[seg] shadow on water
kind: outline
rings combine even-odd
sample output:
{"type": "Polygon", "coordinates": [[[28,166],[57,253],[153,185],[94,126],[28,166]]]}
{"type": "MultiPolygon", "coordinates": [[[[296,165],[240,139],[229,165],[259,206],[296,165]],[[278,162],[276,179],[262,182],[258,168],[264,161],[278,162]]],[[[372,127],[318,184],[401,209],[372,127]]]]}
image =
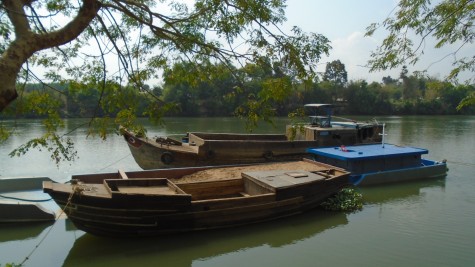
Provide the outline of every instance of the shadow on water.
{"type": "Polygon", "coordinates": [[[102,238],[87,234],[76,240],[65,261],[63,266],[102,266],[106,265],[115,266],[155,266],[159,264],[163,266],[192,266],[194,261],[206,259],[262,246],[281,247],[307,239],[327,230],[348,224],[347,216],[343,213],[315,210],[304,214],[282,220],[229,229],[206,231],[136,239],[120,239],[102,238]]]}
{"type": "Polygon", "coordinates": [[[38,222],[36,223],[4,223],[0,224],[0,243],[12,241],[17,241],[35,238],[39,236],[45,229],[53,224],[53,222],[38,222]]]}

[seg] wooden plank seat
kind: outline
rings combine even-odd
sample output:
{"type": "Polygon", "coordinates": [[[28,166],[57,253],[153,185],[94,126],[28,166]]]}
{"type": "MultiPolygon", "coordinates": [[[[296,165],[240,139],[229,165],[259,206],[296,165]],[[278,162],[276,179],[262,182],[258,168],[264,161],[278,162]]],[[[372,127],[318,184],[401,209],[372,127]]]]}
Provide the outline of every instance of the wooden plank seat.
{"type": "Polygon", "coordinates": [[[104,184],[111,194],[114,193],[132,194],[155,195],[182,195],[186,194],[186,193],[169,180],[165,178],[141,178],[137,179],[105,179],[104,184]]]}
{"type": "Polygon", "coordinates": [[[119,186],[118,189],[119,192],[127,194],[147,194],[168,195],[172,195],[177,194],[176,190],[173,190],[167,186],[151,186],[147,187],[139,186],[119,186]]]}
{"type": "Polygon", "coordinates": [[[128,177],[124,171],[120,169],[118,171],[120,178],[124,179],[128,179],[128,177]]]}

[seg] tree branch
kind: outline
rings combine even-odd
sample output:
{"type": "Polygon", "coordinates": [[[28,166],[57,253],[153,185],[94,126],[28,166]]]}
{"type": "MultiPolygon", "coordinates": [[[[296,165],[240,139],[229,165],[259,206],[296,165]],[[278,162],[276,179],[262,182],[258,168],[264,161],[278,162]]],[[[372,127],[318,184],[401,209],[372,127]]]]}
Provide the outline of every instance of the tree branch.
{"type": "Polygon", "coordinates": [[[0,57],[0,72],[2,76],[3,86],[0,87],[0,112],[18,96],[15,87],[16,80],[18,76],[18,73],[22,66],[35,52],[64,44],[73,40],[79,36],[96,16],[101,6],[100,2],[96,0],[83,0],[83,4],[75,18],[62,29],[48,33],[40,33],[36,34],[32,33],[28,20],[25,14],[24,7],[31,4],[33,0],[25,0],[21,1],[15,0],[2,0],[3,5],[15,30],[15,39],[4,52],[0,57]]]}
{"type": "Polygon", "coordinates": [[[30,31],[30,26],[27,17],[23,8],[27,3],[27,1],[9,0],[1,0],[4,6],[8,16],[15,30],[15,34],[17,39],[26,36],[30,31]]]}
{"type": "Polygon", "coordinates": [[[38,50],[40,50],[54,46],[59,46],[69,42],[76,38],[89,26],[91,21],[95,18],[98,12],[101,7],[101,3],[96,0],[83,0],[83,4],[75,18],[60,30],[52,32],[45,34],[40,34],[36,37],[40,40],[38,50]]]}

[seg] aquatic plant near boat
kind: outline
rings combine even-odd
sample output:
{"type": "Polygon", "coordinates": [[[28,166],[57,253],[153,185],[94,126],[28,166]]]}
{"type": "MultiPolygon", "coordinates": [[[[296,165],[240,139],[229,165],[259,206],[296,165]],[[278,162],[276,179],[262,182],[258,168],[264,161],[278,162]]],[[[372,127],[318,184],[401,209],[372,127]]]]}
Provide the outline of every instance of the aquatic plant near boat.
{"type": "Polygon", "coordinates": [[[328,210],[335,211],[352,211],[361,210],[363,206],[362,198],[362,194],[358,192],[353,188],[345,188],[333,196],[321,203],[322,207],[328,210]]]}

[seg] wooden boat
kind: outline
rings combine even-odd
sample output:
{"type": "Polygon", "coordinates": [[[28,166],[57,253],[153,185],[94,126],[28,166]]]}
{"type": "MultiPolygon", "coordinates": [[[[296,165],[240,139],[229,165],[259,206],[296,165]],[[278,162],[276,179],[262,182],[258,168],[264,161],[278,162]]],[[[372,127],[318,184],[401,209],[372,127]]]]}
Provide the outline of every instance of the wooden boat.
{"type": "Polygon", "coordinates": [[[332,116],[333,105],[327,104],[309,104],[304,107],[314,109],[314,115],[310,116],[310,122],[303,125],[287,125],[286,134],[249,134],[188,132],[181,142],[168,137],[150,138],[137,136],[125,129],[121,129],[122,133],[137,164],[144,169],[221,165],[260,163],[274,161],[280,161],[299,160],[307,155],[307,147],[320,147],[340,145],[350,145],[362,143],[371,143],[381,141],[381,124],[374,122],[362,122],[335,120],[332,116]],[[323,108],[326,112],[326,116],[317,115],[323,108]]]}
{"type": "Polygon", "coordinates": [[[415,147],[401,146],[384,144],[372,144],[355,146],[339,147],[313,148],[308,150],[315,160],[343,168],[350,172],[350,182],[355,185],[359,186],[381,184],[408,181],[420,179],[437,178],[445,176],[447,172],[447,165],[445,160],[441,161],[436,161],[422,158],[422,155],[427,154],[429,150],[415,147]]]}
{"type": "Polygon", "coordinates": [[[10,178],[0,178],[0,223],[38,222],[55,220],[55,214],[52,207],[52,201],[46,201],[50,197],[41,191],[43,181],[53,181],[47,177],[14,177],[10,178]]]}
{"type": "Polygon", "coordinates": [[[75,182],[71,184],[60,184],[46,181],[43,185],[44,192],[48,193],[64,211],[77,228],[92,234],[117,237],[134,236],[148,236],[169,233],[238,226],[270,220],[293,215],[317,207],[322,201],[348,185],[348,173],[332,166],[307,160],[298,162],[259,164],[247,166],[221,167],[205,167],[166,169],[136,172],[123,172],[103,174],[77,175],[72,177],[75,182]]]}

